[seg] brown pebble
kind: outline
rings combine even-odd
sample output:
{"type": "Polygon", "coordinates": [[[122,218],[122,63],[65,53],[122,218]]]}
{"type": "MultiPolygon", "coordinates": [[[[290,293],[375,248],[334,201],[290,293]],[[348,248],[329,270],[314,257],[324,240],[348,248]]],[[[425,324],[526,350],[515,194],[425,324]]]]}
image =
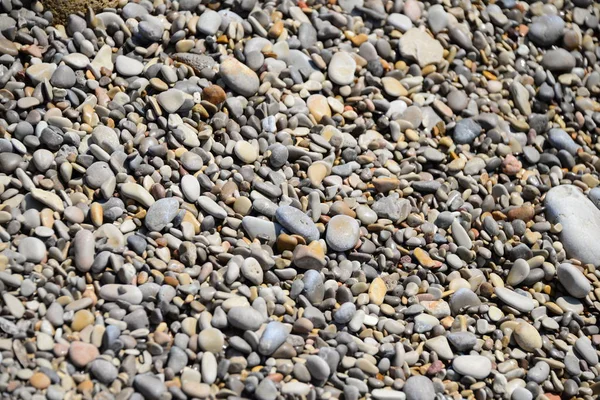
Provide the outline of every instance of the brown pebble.
{"type": "Polygon", "coordinates": [[[51,383],[50,378],[46,375],[40,372],[37,372],[32,375],[29,381],[30,385],[39,390],[41,390],[45,389],[49,387],[51,383]]]}

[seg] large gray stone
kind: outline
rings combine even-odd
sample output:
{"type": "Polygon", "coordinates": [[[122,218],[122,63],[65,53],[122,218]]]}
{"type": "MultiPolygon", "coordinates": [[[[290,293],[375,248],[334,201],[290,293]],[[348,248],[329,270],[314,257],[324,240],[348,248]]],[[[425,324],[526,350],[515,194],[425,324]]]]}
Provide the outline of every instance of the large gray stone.
{"type": "Polygon", "coordinates": [[[553,224],[561,223],[562,227],[560,238],[568,257],[574,258],[584,263],[589,263],[600,266],[600,232],[600,210],[574,185],[563,185],[552,188],[546,195],[544,204],[547,219],[553,224]]]}

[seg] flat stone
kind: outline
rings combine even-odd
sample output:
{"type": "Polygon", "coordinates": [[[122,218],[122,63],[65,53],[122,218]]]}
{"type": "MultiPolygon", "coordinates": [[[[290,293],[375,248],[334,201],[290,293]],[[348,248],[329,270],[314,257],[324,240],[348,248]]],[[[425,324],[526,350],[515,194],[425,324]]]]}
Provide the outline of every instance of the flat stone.
{"type": "Polygon", "coordinates": [[[115,61],[115,67],[118,73],[124,76],[135,76],[141,74],[144,69],[144,64],[143,64],[137,60],[130,57],[122,56],[117,56],[117,58],[115,61]]]}
{"type": "MultiPolygon", "coordinates": [[[[167,392],[167,388],[163,381],[156,377],[151,374],[145,374],[143,375],[138,375],[134,377],[133,385],[138,392],[143,395],[145,399],[152,400],[160,400],[163,395],[167,392]]],[[[185,389],[185,383],[184,386],[185,389]]]]}
{"type": "Polygon", "coordinates": [[[268,323],[260,339],[258,346],[258,352],[263,355],[267,356],[272,354],[285,342],[290,330],[284,323],[273,321],[268,323]]]}
{"type": "Polygon", "coordinates": [[[184,92],[178,89],[170,89],[160,93],[156,97],[157,102],[158,102],[162,109],[169,113],[176,113],[183,105],[186,99],[186,96],[184,92]]]}
{"type": "Polygon", "coordinates": [[[428,378],[424,376],[412,376],[407,379],[405,384],[403,390],[406,396],[406,400],[434,400],[436,395],[435,389],[432,381],[428,378]]]}
{"type": "Polygon", "coordinates": [[[416,61],[422,68],[430,64],[436,64],[443,60],[443,48],[440,42],[430,36],[425,32],[417,28],[411,28],[399,39],[399,50],[402,56],[416,61]]]}
{"type": "Polygon", "coordinates": [[[239,94],[248,97],[253,96],[258,90],[260,83],[259,79],[255,72],[234,58],[226,58],[220,65],[220,73],[223,80],[228,87],[239,94]]]}
{"type": "Polygon", "coordinates": [[[255,309],[249,306],[235,306],[228,311],[227,316],[228,321],[232,326],[241,330],[245,330],[256,331],[263,323],[264,319],[261,313],[255,309]]]}
{"type": "Polygon", "coordinates": [[[328,66],[328,76],[331,81],[339,85],[349,85],[353,83],[356,66],[356,61],[347,52],[341,51],[334,54],[328,66]]]}
{"type": "Polygon", "coordinates": [[[221,15],[215,11],[210,9],[206,9],[200,16],[198,20],[197,26],[197,30],[201,33],[205,35],[213,35],[217,33],[221,24],[221,15]]]}
{"type": "Polygon", "coordinates": [[[509,306],[514,308],[522,312],[529,312],[534,309],[534,305],[533,300],[525,296],[523,296],[509,289],[502,287],[496,287],[495,290],[496,295],[505,303],[509,306]]]}
{"type": "Polygon", "coordinates": [[[592,289],[590,282],[580,270],[575,265],[564,263],[557,266],[557,277],[562,286],[565,288],[570,295],[576,298],[583,298],[587,296],[592,289]]]}
{"type": "Polygon", "coordinates": [[[99,356],[99,352],[97,348],[93,345],[89,343],[85,343],[80,341],[75,341],[70,344],[69,353],[69,359],[74,366],[78,368],[84,368],[95,359],[99,356]]]}
{"type": "Polygon", "coordinates": [[[33,237],[28,237],[22,239],[19,243],[18,250],[20,254],[24,256],[27,261],[35,263],[39,263],[46,258],[46,245],[40,239],[33,237]]]}
{"type": "Polygon", "coordinates": [[[528,36],[531,41],[540,46],[548,47],[557,42],[564,34],[565,21],[560,16],[554,15],[544,15],[533,19],[531,24],[529,26],[528,36]]]}
{"type": "Polygon", "coordinates": [[[150,206],[144,220],[145,226],[151,231],[159,232],[165,228],[176,216],[179,210],[179,203],[176,198],[164,198],[158,200],[150,206]]]}
{"type": "Polygon", "coordinates": [[[297,208],[289,206],[280,206],[276,211],[275,216],[278,222],[287,230],[292,233],[300,235],[309,241],[318,240],[320,236],[320,234],[316,226],[309,216],[297,208]]]}
{"type": "Polygon", "coordinates": [[[537,329],[530,324],[526,322],[520,322],[515,329],[513,333],[513,336],[519,347],[526,351],[532,352],[538,349],[542,348],[542,339],[537,329]]]}
{"type": "Polygon", "coordinates": [[[455,358],[452,363],[452,368],[461,375],[470,376],[478,380],[482,380],[488,377],[492,369],[492,362],[486,357],[478,355],[462,355],[455,358]]]}
{"type": "Polygon", "coordinates": [[[337,215],[330,219],[327,225],[326,240],[329,248],[335,251],[341,252],[353,249],[358,241],[360,236],[360,227],[357,220],[346,215],[337,215]]]}

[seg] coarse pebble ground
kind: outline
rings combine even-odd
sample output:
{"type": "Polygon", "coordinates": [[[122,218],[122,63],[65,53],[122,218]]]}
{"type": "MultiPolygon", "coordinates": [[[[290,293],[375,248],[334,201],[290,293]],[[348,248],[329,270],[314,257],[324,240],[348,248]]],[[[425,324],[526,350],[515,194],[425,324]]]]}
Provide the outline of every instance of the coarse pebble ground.
{"type": "Polygon", "coordinates": [[[600,45],[600,3],[590,0],[517,1],[317,0],[91,0],[1,0],[0,5],[0,399],[39,400],[183,400],[187,399],[328,400],[595,400],[600,393],[600,174],[600,45]]]}

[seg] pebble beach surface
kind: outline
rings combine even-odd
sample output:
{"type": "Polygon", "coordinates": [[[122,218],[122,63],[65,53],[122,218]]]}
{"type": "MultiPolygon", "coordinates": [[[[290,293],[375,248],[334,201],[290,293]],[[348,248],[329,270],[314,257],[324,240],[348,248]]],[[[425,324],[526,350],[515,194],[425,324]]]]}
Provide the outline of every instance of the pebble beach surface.
{"type": "Polygon", "coordinates": [[[0,2],[0,399],[47,400],[323,399],[358,400],[526,400],[595,399],[600,393],[600,177],[600,88],[599,3],[589,0],[516,1],[316,0],[186,0],[92,1],[89,6],[78,0],[59,10],[61,1],[4,0],[0,2]]]}

